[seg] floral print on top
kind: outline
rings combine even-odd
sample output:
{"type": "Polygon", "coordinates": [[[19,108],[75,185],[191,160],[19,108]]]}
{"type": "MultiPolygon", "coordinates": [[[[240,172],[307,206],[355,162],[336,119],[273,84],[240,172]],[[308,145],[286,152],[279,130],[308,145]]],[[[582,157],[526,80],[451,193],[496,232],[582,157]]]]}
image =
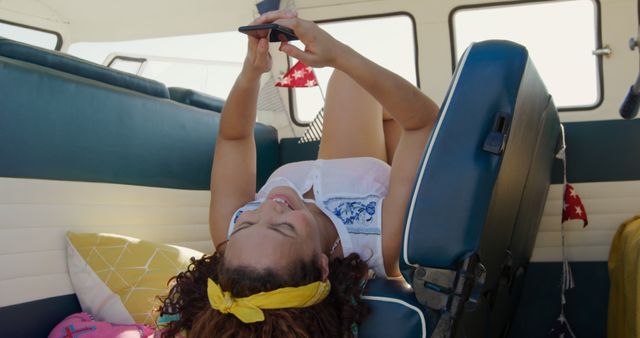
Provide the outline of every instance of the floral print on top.
{"type": "Polygon", "coordinates": [[[337,217],[345,224],[349,233],[356,234],[370,234],[381,235],[381,228],[376,224],[378,220],[376,218],[379,196],[368,196],[366,197],[357,199],[351,198],[331,198],[324,202],[325,206],[337,217]]]}

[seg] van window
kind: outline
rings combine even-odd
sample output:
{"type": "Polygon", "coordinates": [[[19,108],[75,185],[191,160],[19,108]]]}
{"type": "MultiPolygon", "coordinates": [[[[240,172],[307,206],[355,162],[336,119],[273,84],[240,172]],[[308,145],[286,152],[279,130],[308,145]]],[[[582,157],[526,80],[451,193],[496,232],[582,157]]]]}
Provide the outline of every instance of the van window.
{"type": "MultiPolygon", "coordinates": [[[[368,58],[403,77],[415,85],[418,85],[416,56],[415,29],[412,18],[404,13],[389,16],[349,19],[320,23],[319,25],[334,37],[368,58]]],[[[304,125],[310,123],[324,105],[323,96],[333,68],[328,67],[313,69],[320,87],[300,88],[292,89],[292,104],[293,120],[300,125],[304,125]]],[[[303,50],[303,45],[299,42],[291,42],[303,50]]],[[[292,58],[289,62],[292,66],[298,61],[292,58]]]]}
{"type": "Polygon", "coordinates": [[[0,37],[2,37],[21,42],[40,47],[53,50],[59,50],[62,44],[61,36],[56,33],[20,25],[14,24],[7,22],[0,22],[0,37]]]}
{"type": "Polygon", "coordinates": [[[70,46],[69,53],[76,56],[98,63],[105,64],[113,68],[132,73],[162,82],[169,86],[183,87],[196,90],[225,99],[228,95],[234,82],[241,70],[247,48],[246,36],[238,32],[215,33],[117,42],[95,43],[75,43],[70,46]]]}
{"type": "Polygon", "coordinates": [[[107,66],[114,69],[115,69],[133,74],[139,75],[141,73],[143,64],[148,60],[145,58],[137,58],[117,55],[109,60],[107,66]]]}
{"type": "Polygon", "coordinates": [[[459,8],[452,13],[451,21],[455,60],[459,60],[465,49],[473,42],[491,39],[504,39],[513,41],[523,45],[528,49],[531,58],[558,107],[567,110],[587,109],[597,106],[601,98],[600,77],[600,69],[597,57],[592,54],[598,44],[597,19],[597,6],[592,0],[573,0],[571,1],[551,1],[504,5],[498,5],[486,7],[459,8]]]}

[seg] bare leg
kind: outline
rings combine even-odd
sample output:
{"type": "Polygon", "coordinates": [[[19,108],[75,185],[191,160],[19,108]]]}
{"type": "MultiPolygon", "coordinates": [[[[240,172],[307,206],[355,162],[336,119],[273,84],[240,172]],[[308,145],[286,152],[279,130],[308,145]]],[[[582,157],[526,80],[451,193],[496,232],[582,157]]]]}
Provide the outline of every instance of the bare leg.
{"type": "Polygon", "coordinates": [[[330,78],[327,90],[324,116],[323,135],[320,145],[318,159],[331,159],[353,157],[373,157],[387,162],[387,152],[385,144],[385,135],[382,122],[382,107],[373,97],[348,76],[340,71],[335,70],[330,78]]]}

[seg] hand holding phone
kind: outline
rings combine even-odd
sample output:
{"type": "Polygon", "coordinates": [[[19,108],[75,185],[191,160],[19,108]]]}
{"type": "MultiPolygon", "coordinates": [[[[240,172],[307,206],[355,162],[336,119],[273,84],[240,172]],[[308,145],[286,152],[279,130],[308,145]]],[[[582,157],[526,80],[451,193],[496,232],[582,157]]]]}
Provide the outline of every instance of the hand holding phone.
{"type": "Polygon", "coordinates": [[[289,28],[277,24],[272,23],[268,24],[263,24],[247,26],[241,26],[238,30],[243,33],[259,39],[262,38],[268,38],[270,42],[274,42],[289,41],[298,40],[298,38],[295,34],[294,31],[289,28]]]}

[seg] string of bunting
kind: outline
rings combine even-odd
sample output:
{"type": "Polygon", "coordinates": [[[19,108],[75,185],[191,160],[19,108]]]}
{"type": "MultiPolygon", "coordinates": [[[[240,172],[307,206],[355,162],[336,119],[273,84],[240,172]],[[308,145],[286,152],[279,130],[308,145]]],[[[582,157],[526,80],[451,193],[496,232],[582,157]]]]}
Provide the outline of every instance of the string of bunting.
{"type": "Polygon", "coordinates": [[[561,147],[555,157],[561,159],[563,164],[563,180],[564,186],[561,225],[561,240],[562,262],[561,305],[560,314],[549,333],[549,337],[560,338],[576,338],[576,337],[570,326],[565,314],[564,308],[566,303],[566,292],[576,286],[571,269],[566,255],[565,244],[565,222],[572,220],[582,220],[584,229],[588,224],[587,214],[581,199],[572,185],[568,183],[567,176],[566,150],[565,133],[564,127],[561,123],[561,147]]]}

